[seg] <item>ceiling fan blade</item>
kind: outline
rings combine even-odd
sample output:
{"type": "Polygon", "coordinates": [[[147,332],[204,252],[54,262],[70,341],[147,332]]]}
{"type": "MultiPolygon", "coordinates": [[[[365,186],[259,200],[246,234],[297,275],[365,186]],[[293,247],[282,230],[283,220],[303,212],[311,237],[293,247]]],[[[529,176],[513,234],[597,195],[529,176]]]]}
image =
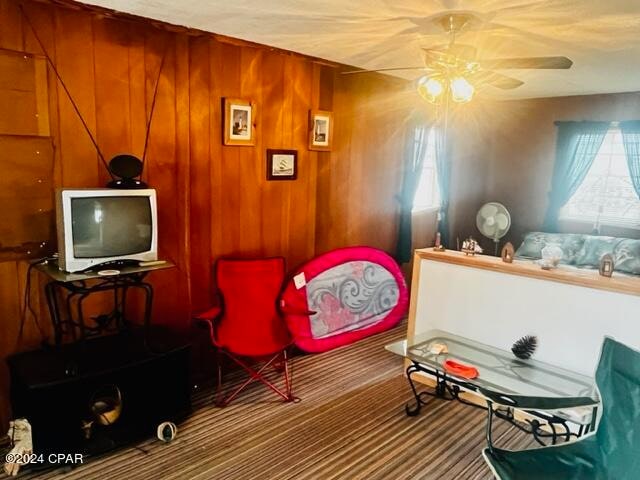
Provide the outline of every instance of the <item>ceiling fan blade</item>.
{"type": "Polygon", "coordinates": [[[420,70],[427,71],[432,70],[427,67],[422,66],[420,67],[403,67],[385,68],[368,70],[366,69],[346,71],[341,72],[342,75],[358,74],[362,73],[381,72],[393,71],[410,70],[420,70]]]}
{"type": "Polygon", "coordinates": [[[550,57],[532,57],[510,58],[486,59],[478,60],[478,62],[483,68],[492,69],[569,69],[573,64],[572,60],[563,56],[554,56],[550,57]]]}
{"type": "Polygon", "coordinates": [[[523,81],[492,71],[478,71],[472,75],[472,83],[487,84],[497,88],[507,90],[514,89],[524,84],[523,81]]]}

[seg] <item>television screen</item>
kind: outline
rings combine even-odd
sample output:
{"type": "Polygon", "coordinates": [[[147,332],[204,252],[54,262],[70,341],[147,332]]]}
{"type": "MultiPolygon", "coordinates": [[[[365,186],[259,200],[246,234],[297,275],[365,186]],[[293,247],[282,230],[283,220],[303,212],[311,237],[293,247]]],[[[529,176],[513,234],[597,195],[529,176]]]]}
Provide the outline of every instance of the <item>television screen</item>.
{"type": "Polygon", "coordinates": [[[106,196],[102,197],[71,198],[71,208],[73,247],[74,257],[82,258],[113,257],[145,252],[151,249],[152,243],[152,215],[150,202],[148,197],[140,196],[106,196]]]}

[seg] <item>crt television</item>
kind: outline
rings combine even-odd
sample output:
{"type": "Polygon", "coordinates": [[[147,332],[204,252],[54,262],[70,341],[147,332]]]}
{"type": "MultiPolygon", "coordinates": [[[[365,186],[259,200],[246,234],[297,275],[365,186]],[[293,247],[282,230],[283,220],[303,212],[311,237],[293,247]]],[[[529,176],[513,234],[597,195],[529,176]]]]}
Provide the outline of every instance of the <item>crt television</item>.
{"type": "Polygon", "coordinates": [[[61,270],[72,272],[80,271],[103,263],[124,260],[152,261],[157,259],[157,219],[156,192],[152,189],[130,190],[96,189],[58,189],[56,201],[56,212],[59,259],[58,263],[61,270]]]}

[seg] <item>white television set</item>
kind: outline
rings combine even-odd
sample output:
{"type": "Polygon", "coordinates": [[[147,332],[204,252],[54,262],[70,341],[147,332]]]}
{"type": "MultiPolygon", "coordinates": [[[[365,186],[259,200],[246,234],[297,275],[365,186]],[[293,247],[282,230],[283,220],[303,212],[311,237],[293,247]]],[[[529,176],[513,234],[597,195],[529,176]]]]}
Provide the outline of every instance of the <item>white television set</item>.
{"type": "Polygon", "coordinates": [[[58,265],[60,270],[75,272],[85,270],[97,265],[129,261],[157,261],[157,215],[156,192],[152,189],[126,190],[102,189],[59,189],[56,193],[56,210],[58,249],[58,265]]]}

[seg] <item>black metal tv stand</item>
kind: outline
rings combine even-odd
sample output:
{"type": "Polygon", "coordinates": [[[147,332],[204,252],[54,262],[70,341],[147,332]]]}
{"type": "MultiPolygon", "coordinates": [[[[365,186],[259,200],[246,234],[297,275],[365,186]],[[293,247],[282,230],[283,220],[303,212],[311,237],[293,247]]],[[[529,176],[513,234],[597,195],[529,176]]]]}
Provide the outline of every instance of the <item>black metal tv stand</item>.
{"type": "Polygon", "coordinates": [[[61,345],[66,336],[74,341],[111,332],[123,331],[129,325],[124,313],[129,289],[138,289],[143,291],[145,300],[143,317],[145,329],[150,325],[153,297],[153,286],[144,280],[150,272],[174,267],[174,263],[168,262],[159,265],[143,266],[136,265],[120,267],[117,274],[104,275],[96,271],[88,271],[71,273],[59,270],[57,261],[49,261],[35,266],[52,280],[45,285],[45,293],[54,331],[54,340],[56,345],[61,345]],[[88,324],[84,316],[83,303],[92,293],[113,291],[114,304],[111,312],[91,317],[92,322],[88,324]]]}

